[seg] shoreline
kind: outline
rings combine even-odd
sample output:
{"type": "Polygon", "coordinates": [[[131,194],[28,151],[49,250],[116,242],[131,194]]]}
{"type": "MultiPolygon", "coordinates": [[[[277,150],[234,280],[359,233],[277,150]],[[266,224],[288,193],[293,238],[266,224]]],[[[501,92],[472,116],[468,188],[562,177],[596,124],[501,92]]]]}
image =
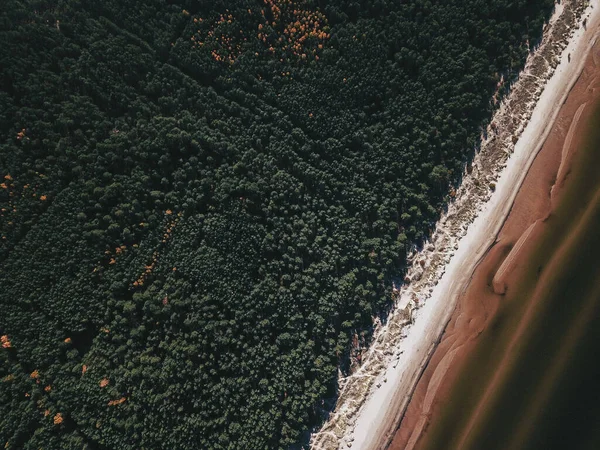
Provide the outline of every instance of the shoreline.
{"type": "Polygon", "coordinates": [[[467,286],[475,268],[487,251],[504,223],[521,184],[549,132],[561,106],[581,72],[588,51],[594,38],[592,31],[599,19],[598,0],[593,0],[583,13],[582,2],[560,2],[545,29],[541,44],[528,58],[524,69],[492,119],[487,136],[474,160],[472,173],[465,176],[448,211],[439,221],[430,242],[426,243],[422,252],[413,256],[407,276],[410,281],[397,293],[395,309],[391,312],[386,324],[377,328],[363,364],[355,373],[340,381],[340,393],[336,409],[320,431],[312,435],[311,448],[318,450],[357,448],[363,450],[377,450],[389,444],[412,396],[417,383],[437,346],[455,308],[458,296],[467,286]],[[586,30],[582,25],[584,18],[589,22],[586,30]],[[493,195],[491,187],[497,182],[493,195]]]}
{"type": "MultiPolygon", "coordinates": [[[[501,387],[513,369],[516,356],[530,341],[526,336],[538,323],[545,323],[539,315],[554,309],[546,301],[557,273],[562,273],[560,259],[578,252],[572,241],[586,234],[577,231],[585,220],[575,212],[582,209],[577,206],[565,216],[565,199],[569,191],[573,199],[581,198],[582,193],[573,197],[573,183],[577,184],[580,177],[567,175],[573,170],[580,174],[583,166],[580,152],[582,137],[598,107],[589,107],[600,102],[599,69],[600,44],[598,40],[586,60],[584,70],[561,108],[551,132],[544,143],[520,188],[511,211],[494,244],[474,273],[470,283],[462,295],[442,339],[422,377],[389,450],[427,448],[440,440],[447,444],[451,436],[461,437],[461,441],[446,448],[471,448],[467,444],[484,416],[492,417],[495,403],[502,401],[501,387]],[[542,243],[551,233],[555,233],[552,240],[557,246],[543,247],[542,243]],[[502,280],[503,293],[498,292],[495,285],[499,273],[502,280]],[[494,347],[494,356],[489,358],[483,355],[494,347]],[[556,223],[567,224],[571,221],[567,232],[556,223]],[[451,366],[444,363],[449,356],[455,363],[451,366]],[[455,410],[460,410],[461,414],[451,414],[455,410]]],[[[543,409],[538,403],[545,401],[551,386],[564,365],[561,361],[570,352],[563,350],[552,364],[555,377],[541,378],[548,389],[535,398],[539,408],[529,404],[526,413],[514,411],[521,435],[519,439],[513,436],[513,443],[529,436],[536,413],[543,409]]],[[[562,349],[570,338],[566,338],[558,347],[562,349]]],[[[483,448],[481,442],[473,448],[483,448]]],[[[502,422],[496,413],[496,422],[502,422]]]]}

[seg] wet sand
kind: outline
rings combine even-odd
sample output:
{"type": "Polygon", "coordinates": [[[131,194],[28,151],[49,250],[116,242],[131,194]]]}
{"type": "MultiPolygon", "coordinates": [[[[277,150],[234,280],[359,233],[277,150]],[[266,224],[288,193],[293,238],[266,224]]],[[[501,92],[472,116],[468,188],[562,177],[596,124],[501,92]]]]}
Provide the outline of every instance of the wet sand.
{"type": "MultiPolygon", "coordinates": [[[[484,332],[497,325],[505,313],[501,306],[518,282],[519,276],[544,229],[544,222],[556,206],[569,178],[571,162],[577,153],[577,149],[580,144],[580,125],[588,122],[594,108],[589,107],[600,99],[600,44],[596,44],[586,61],[585,68],[561,109],[551,132],[530,169],[518,193],[510,213],[497,237],[495,242],[474,272],[469,284],[458,300],[458,304],[439,344],[421,377],[409,405],[391,444],[388,448],[392,450],[425,448],[428,436],[442,413],[467,361],[474,351],[484,332]]],[[[486,391],[482,393],[472,406],[474,412],[467,421],[456,448],[462,448],[466,443],[470,433],[486,408],[486,402],[495,392],[495,381],[500,381],[503,375],[500,370],[488,384],[486,391]]]]}

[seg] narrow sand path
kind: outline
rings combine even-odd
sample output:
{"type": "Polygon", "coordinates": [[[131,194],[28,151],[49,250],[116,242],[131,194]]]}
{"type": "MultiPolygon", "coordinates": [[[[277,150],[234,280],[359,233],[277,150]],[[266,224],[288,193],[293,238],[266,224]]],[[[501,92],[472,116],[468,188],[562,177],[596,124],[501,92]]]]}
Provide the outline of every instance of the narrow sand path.
{"type": "Polygon", "coordinates": [[[564,143],[562,153],[561,162],[557,176],[557,182],[555,186],[558,186],[563,180],[565,176],[566,170],[566,162],[568,161],[572,148],[571,144],[580,119],[583,112],[587,104],[587,101],[580,106],[576,112],[570,127],[564,143]]]}
{"type": "Polygon", "coordinates": [[[537,221],[531,224],[521,236],[494,276],[492,283],[494,292],[498,294],[504,294],[506,290],[505,276],[513,269],[516,261],[518,261],[524,245],[534,230],[536,225],[540,223],[539,218],[537,221]]]}

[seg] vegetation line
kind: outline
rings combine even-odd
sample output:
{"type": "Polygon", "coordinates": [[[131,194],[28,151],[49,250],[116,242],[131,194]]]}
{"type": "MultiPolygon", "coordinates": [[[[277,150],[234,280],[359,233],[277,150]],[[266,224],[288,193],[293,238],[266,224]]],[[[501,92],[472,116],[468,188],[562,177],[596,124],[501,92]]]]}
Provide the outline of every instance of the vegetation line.
{"type": "MultiPolygon", "coordinates": [[[[360,449],[385,447],[402,415],[410,396],[395,392],[399,387],[393,382],[383,383],[392,377],[410,392],[418,379],[422,362],[415,359],[421,357],[426,363],[435,346],[423,352],[424,342],[417,342],[410,337],[412,320],[421,306],[427,301],[459,246],[459,242],[491,197],[498,179],[519,138],[526,126],[548,79],[552,76],[562,54],[575,30],[586,20],[583,15],[587,2],[573,1],[561,3],[547,27],[540,45],[529,57],[523,71],[498,109],[482,138],[481,150],[467,170],[447,213],[439,220],[430,242],[426,242],[422,251],[414,255],[403,286],[395,292],[396,306],[385,324],[377,329],[372,345],[358,370],[340,382],[341,388],[336,408],[320,432],[313,434],[313,445],[328,449],[347,448],[356,444],[360,449]],[[383,402],[378,404],[374,400],[365,407],[368,398],[377,398],[383,402]],[[385,393],[378,396],[374,395],[380,388],[385,393]],[[412,347],[405,353],[400,348],[412,347]],[[410,344],[404,343],[408,334],[410,344]],[[397,368],[403,361],[407,366],[397,368]],[[386,415],[393,418],[380,419],[386,415]],[[365,379],[364,374],[372,375],[365,379]]],[[[530,145],[531,153],[525,157],[532,161],[541,142],[530,145]]],[[[439,330],[443,330],[445,321],[442,314],[439,330]]]]}

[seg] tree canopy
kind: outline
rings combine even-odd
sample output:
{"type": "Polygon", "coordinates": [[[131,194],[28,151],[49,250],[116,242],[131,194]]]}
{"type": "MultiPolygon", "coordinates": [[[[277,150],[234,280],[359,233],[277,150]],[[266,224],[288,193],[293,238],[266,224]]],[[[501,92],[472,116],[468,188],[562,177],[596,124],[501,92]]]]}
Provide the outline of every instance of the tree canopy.
{"type": "Polygon", "coordinates": [[[309,431],[321,422],[335,399],[337,367],[348,370],[351,342],[367,342],[373,317],[389,307],[393,279],[402,275],[407,250],[422,241],[431,230],[493,110],[492,97],[502,76],[508,81],[517,73],[554,5],[551,0],[405,0],[232,0],[167,0],[89,1],[5,0],[0,17],[0,353],[0,441],[8,449],[276,449],[302,446],[309,431]]]}

